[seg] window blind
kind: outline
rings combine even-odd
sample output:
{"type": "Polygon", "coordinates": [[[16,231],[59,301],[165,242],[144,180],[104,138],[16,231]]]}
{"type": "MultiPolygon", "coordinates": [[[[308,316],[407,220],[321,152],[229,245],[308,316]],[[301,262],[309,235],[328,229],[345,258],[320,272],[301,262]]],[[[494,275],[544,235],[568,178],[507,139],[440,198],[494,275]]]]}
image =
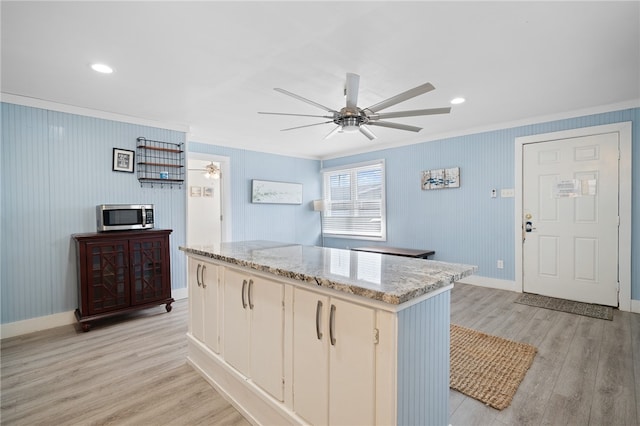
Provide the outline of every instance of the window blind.
{"type": "Polygon", "coordinates": [[[384,161],[380,160],[372,163],[334,168],[323,172],[323,188],[325,204],[325,210],[323,214],[323,227],[324,235],[349,238],[386,239],[386,225],[384,195],[384,161]]]}

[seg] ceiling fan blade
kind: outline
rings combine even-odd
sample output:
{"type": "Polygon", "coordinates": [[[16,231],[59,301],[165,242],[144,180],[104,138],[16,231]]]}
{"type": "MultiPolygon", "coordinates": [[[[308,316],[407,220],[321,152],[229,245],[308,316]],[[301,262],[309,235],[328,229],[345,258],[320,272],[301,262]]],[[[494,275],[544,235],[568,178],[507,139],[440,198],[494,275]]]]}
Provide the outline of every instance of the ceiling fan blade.
{"type": "Polygon", "coordinates": [[[359,85],[359,79],[360,79],[359,75],[351,73],[347,73],[347,79],[345,93],[346,91],[346,104],[347,108],[357,108],[357,104],[359,85]]]}
{"type": "Polygon", "coordinates": [[[331,121],[326,121],[324,122],[307,125],[300,126],[282,129],[281,130],[281,131],[285,131],[297,129],[302,128],[315,126],[329,123],[333,123],[333,120],[329,120],[331,121]]]}
{"type": "Polygon", "coordinates": [[[376,137],[374,133],[364,125],[360,125],[359,127],[359,131],[363,134],[370,140],[374,140],[376,137]]]}
{"type": "Polygon", "coordinates": [[[426,83],[421,85],[399,94],[381,102],[365,109],[372,112],[376,112],[412,98],[422,94],[426,93],[435,89],[435,87],[430,83],[426,83]]]}
{"type": "Polygon", "coordinates": [[[258,114],[280,115],[291,116],[313,117],[333,119],[334,117],[333,116],[319,115],[298,114],[294,113],[288,113],[268,112],[258,112],[258,114]]]}
{"type": "Polygon", "coordinates": [[[380,121],[370,121],[366,124],[377,126],[390,128],[410,131],[417,132],[419,132],[423,128],[397,123],[388,122],[380,121]]]}
{"type": "Polygon", "coordinates": [[[369,119],[377,120],[378,119],[395,118],[399,117],[422,116],[427,115],[446,114],[450,113],[452,107],[446,107],[442,108],[438,108],[417,110],[403,111],[391,112],[383,113],[379,113],[368,115],[369,119]]]}
{"type": "Polygon", "coordinates": [[[341,126],[336,126],[331,132],[326,135],[323,139],[328,139],[337,133],[339,133],[341,130],[341,126]]]}
{"type": "Polygon", "coordinates": [[[298,95],[283,89],[279,88],[274,88],[274,90],[309,104],[315,106],[328,112],[334,113],[338,112],[325,106],[310,100],[298,95]]]}

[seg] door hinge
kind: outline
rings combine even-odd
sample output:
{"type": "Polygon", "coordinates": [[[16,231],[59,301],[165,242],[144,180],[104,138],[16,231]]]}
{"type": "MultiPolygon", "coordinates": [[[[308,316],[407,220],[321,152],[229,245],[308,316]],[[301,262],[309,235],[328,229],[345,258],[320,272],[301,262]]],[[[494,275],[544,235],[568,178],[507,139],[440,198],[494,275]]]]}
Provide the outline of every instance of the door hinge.
{"type": "Polygon", "coordinates": [[[620,293],[620,283],[619,281],[615,284],[617,284],[616,287],[617,292],[620,293]]]}
{"type": "Polygon", "coordinates": [[[379,344],[379,329],[375,328],[374,331],[373,336],[373,340],[374,344],[379,344]]]}
{"type": "Polygon", "coordinates": [[[223,221],[223,215],[220,215],[220,221],[223,221]]]}

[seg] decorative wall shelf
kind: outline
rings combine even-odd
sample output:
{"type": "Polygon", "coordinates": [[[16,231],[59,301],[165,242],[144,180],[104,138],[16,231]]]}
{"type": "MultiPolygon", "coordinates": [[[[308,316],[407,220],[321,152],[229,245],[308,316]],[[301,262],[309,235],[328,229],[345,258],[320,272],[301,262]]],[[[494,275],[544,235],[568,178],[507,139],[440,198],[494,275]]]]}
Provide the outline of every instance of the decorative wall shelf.
{"type": "Polygon", "coordinates": [[[150,140],[143,137],[137,137],[137,176],[141,186],[148,185],[152,187],[155,185],[162,187],[166,185],[170,187],[176,185],[180,187],[184,182],[185,168],[184,143],[173,143],[150,140]]]}

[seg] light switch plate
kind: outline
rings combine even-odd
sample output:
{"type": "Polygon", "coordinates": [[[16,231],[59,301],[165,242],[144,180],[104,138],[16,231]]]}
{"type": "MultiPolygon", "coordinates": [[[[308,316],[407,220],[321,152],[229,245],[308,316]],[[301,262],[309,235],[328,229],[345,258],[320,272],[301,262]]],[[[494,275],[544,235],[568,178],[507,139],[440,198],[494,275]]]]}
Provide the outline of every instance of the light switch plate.
{"type": "Polygon", "coordinates": [[[501,194],[501,198],[510,198],[514,197],[515,193],[514,189],[501,189],[500,196],[501,194]]]}

